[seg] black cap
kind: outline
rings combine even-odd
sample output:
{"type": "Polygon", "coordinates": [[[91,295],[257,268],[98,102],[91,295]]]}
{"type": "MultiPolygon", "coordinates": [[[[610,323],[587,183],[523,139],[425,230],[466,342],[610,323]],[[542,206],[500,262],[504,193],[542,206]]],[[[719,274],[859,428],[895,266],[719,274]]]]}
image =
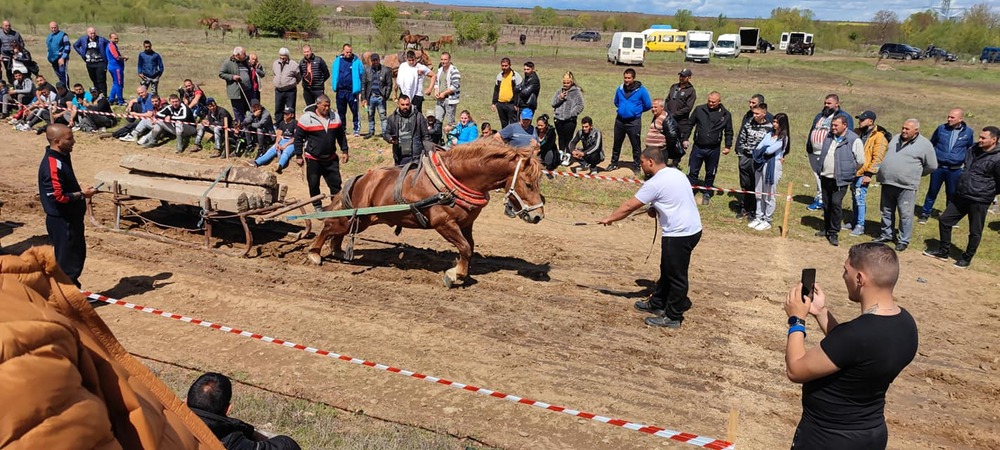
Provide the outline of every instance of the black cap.
{"type": "Polygon", "coordinates": [[[66,85],[65,83],[60,81],[61,82],[57,82],[56,87],[58,89],[66,89],[66,85]]]}
{"type": "Polygon", "coordinates": [[[295,113],[295,109],[294,108],[290,106],[286,106],[283,111],[286,114],[293,114],[295,113]]]}
{"type": "Polygon", "coordinates": [[[255,98],[250,100],[250,106],[260,106],[261,104],[259,100],[255,98]]]}
{"type": "Polygon", "coordinates": [[[379,54],[375,53],[372,53],[369,58],[371,60],[380,60],[380,58],[379,54]]]}
{"type": "Polygon", "coordinates": [[[855,117],[859,120],[862,121],[868,119],[874,120],[876,119],[876,115],[873,111],[867,110],[861,114],[855,117]]]}
{"type": "Polygon", "coordinates": [[[686,68],[683,68],[678,74],[679,76],[690,77],[692,76],[692,72],[690,69],[686,68]]]}
{"type": "Polygon", "coordinates": [[[89,92],[98,92],[98,88],[97,90],[96,86],[92,86],[89,88],[89,92]]]}

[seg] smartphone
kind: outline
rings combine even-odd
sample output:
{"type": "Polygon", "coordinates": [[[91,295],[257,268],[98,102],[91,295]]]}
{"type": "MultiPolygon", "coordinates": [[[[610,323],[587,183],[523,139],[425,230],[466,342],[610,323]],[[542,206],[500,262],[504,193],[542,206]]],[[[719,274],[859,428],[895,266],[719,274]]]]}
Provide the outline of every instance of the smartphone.
{"type": "MultiPolygon", "coordinates": [[[[816,273],[816,268],[806,268],[802,270],[801,280],[802,286],[802,296],[807,298],[808,296],[811,301],[813,297],[813,288],[815,283],[816,273]]],[[[805,303],[805,299],[803,298],[803,303],[805,303]]]]}

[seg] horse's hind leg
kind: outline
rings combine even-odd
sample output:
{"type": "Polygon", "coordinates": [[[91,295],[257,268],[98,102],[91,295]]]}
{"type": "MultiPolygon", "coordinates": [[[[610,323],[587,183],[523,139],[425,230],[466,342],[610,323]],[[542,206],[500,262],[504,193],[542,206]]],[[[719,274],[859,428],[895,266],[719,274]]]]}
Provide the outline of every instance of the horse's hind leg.
{"type": "MultiPolygon", "coordinates": [[[[449,222],[435,230],[458,249],[459,257],[456,266],[446,271],[444,275],[443,281],[446,287],[451,287],[455,284],[463,281],[468,273],[468,266],[472,253],[472,247],[470,243],[466,238],[462,229],[454,222],[449,222]]],[[[469,231],[471,236],[471,227],[469,231]]]]}

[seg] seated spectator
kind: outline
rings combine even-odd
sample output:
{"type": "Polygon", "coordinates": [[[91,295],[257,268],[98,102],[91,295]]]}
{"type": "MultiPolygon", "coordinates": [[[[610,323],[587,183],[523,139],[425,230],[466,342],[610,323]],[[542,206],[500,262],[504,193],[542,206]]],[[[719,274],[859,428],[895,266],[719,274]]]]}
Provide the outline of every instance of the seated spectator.
{"type": "Polygon", "coordinates": [[[20,131],[32,131],[34,126],[43,121],[48,122],[49,108],[55,104],[56,96],[54,92],[49,92],[47,87],[42,87],[36,90],[36,94],[34,100],[26,107],[21,119],[15,128],[20,131]]]}
{"type": "Polygon", "coordinates": [[[210,372],[200,376],[192,385],[188,391],[186,404],[208,427],[223,444],[227,450],[300,450],[299,446],[294,440],[287,436],[277,436],[269,439],[254,430],[253,426],[242,421],[228,416],[232,411],[232,384],[229,378],[222,374],[210,372]]]}
{"type": "Polygon", "coordinates": [[[183,82],[183,86],[178,90],[178,94],[181,98],[182,102],[190,108],[196,117],[201,118],[206,114],[207,110],[205,104],[207,99],[200,87],[196,85],[189,79],[185,79],[183,82]]]}
{"type": "MultiPolygon", "coordinates": [[[[0,111],[4,118],[8,117],[14,111],[20,112],[23,106],[31,102],[35,92],[34,85],[30,79],[24,72],[18,71],[13,72],[14,80],[7,88],[7,92],[3,95],[2,106],[2,111],[0,111]]],[[[19,113],[11,123],[16,123],[16,119],[21,118],[19,113]]]]}
{"type": "Polygon", "coordinates": [[[492,128],[491,124],[488,122],[483,122],[481,125],[480,134],[480,138],[488,138],[492,136],[495,132],[492,128]]]}
{"type": "Polygon", "coordinates": [[[459,116],[459,122],[448,131],[448,140],[447,145],[458,145],[471,142],[479,138],[479,130],[477,125],[473,120],[469,111],[463,110],[459,116]]]}
{"type": "Polygon", "coordinates": [[[297,122],[294,108],[289,105],[285,107],[282,120],[276,127],[277,142],[259,157],[254,161],[247,163],[253,167],[259,167],[269,164],[275,157],[279,157],[279,163],[275,173],[281,174],[283,170],[287,167],[291,158],[295,152],[294,140],[295,132],[297,128],[297,122]]]}
{"type": "MultiPolygon", "coordinates": [[[[134,142],[146,132],[152,129],[152,121],[156,112],[161,107],[159,97],[155,94],[150,94],[144,86],[136,87],[137,97],[128,102],[126,109],[128,111],[127,124],[112,135],[123,141],[130,142],[134,142]]],[[[90,89],[93,96],[100,90],[93,87],[90,89]]]]}
{"type": "Polygon", "coordinates": [[[225,138],[226,128],[234,124],[233,117],[230,112],[217,104],[214,98],[208,98],[206,101],[207,114],[197,127],[196,132],[195,141],[196,151],[202,150],[202,138],[206,132],[214,138],[214,151],[208,157],[215,158],[222,156],[222,150],[225,145],[225,138]]]}
{"type": "MultiPolygon", "coordinates": [[[[34,131],[40,135],[46,131],[48,124],[56,123],[68,126],[76,131],[80,129],[76,126],[77,110],[72,104],[72,94],[66,87],[64,83],[58,82],[56,86],[55,99],[47,109],[40,110],[37,116],[44,125],[34,131]]],[[[31,124],[32,128],[35,125],[31,124]]]]}
{"type": "Polygon", "coordinates": [[[35,85],[34,83],[36,89],[43,87],[47,88],[49,93],[56,93],[56,87],[47,82],[44,76],[39,74],[35,78],[35,85]]]}
{"type": "Polygon", "coordinates": [[[442,124],[438,122],[434,114],[428,114],[426,117],[427,129],[427,133],[426,135],[429,141],[435,145],[443,145],[443,138],[442,140],[443,133],[442,124]]]}
{"type": "Polygon", "coordinates": [[[497,140],[503,142],[512,147],[519,148],[537,147],[539,140],[536,128],[532,125],[533,111],[528,108],[523,108],[519,114],[520,122],[512,122],[493,137],[497,140]]]}
{"type": "Polygon", "coordinates": [[[552,171],[560,165],[561,161],[561,155],[557,148],[557,139],[555,127],[550,126],[548,114],[542,114],[536,121],[536,132],[539,139],[539,156],[543,162],[546,170],[552,171]]]}
{"type": "Polygon", "coordinates": [[[110,103],[107,98],[93,86],[87,95],[93,100],[84,102],[88,105],[84,108],[78,108],[78,124],[81,130],[87,132],[99,132],[115,126],[118,122],[118,118],[112,115],[112,111],[110,103]]]}
{"type": "Polygon", "coordinates": [[[241,153],[252,155],[258,151],[262,153],[264,149],[270,146],[274,132],[274,123],[271,114],[263,107],[258,99],[252,99],[250,102],[250,112],[245,117],[241,125],[248,147],[241,153]]]}
{"type": "Polygon", "coordinates": [[[84,86],[79,83],[74,84],[72,89],[73,97],[72,102],[74,107],[81,110],[85,108],[90,105],[93,100],[93,97],[90,92],[85,91],[84,86]]]}
{"type": "Polygon", "coordinates": [[[160,119],[154,126],[149,134],[138,141],[138,144],[146,148],[153,147],[163,132],[176,137],[176,153],[182,153],[187,145],[188,138],[195,136],[196,132],[195,118],[192,112],[180,99],[178,95],[171,94],[167,105],[161,108],[156,114],[156,118],[160,119]]]}
{"type": "Polygon", "coordinates": [[[569,144],[572,160],[579,161],[579,166],[571,169],[574,173],[578,170],[589,170],[589,174],[593,174],[597,173],[598,169],[597,165],[605,159],[601,131],[594,127],[592,119],[588,116],[581,119],[581,127],[575,134],[569,144]],[[579,148],[576,144],[580,144],[579,148]]]}

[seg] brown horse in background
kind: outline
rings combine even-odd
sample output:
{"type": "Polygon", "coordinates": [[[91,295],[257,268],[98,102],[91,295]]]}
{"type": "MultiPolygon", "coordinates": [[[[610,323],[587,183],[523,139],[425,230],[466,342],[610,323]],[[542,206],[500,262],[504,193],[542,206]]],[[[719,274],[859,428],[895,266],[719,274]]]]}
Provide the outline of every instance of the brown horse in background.
{"type": "Polygon", "coordinates": [[[250,38],[259,38],[259,31],[257,26],[251,23],[247,23],[246,28],[247,37],[250,38]]]}
{"type": "MultiPolygon", "coordinates": [[[[360,208],[398,204],[393,195],[397,183],[402,183],[401,197],[408,203],[415,203],[442,193],[454,194],[455,203],[450,205],[436,203],[419,211],[427,218],[427,224],[458,249],[457,265],[445,272],[443,282],[448,287],[464,281],[468,273],[469,263],[474,251],[473,224],[489,200],[489,190],[504,189],[505,214],[511,217],[519,217],[530,223],[538,223],[544,216],[544,199],[538,190],[542,166],[532,149],[515,149],[497,141],[484,139],[457,146],[446,152],[437,152],[426,154],[420,169],[408,171],[400,181],[401,167],[371,169],[333,199],[333,204],[324,209],[344,209],[342,196],[348,196],[352,208],[360,208]]],[[[371,225],[380,224],[408,228],[426,228],[411,210],[362,216],[325,219],[323,228],[309,248],[309,259],[316,264],[322,264],[321,249],[332,236],[331,248],[333,259],[346,260],[342,246],[345,236],[363,231],[371,225]]]]}

